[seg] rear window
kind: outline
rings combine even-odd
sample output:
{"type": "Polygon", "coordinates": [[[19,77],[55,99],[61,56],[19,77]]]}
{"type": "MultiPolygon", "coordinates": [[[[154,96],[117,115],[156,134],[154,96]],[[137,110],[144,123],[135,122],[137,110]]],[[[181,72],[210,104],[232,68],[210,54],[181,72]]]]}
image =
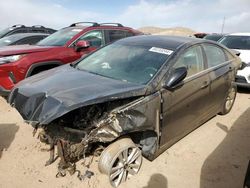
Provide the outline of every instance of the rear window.
{"type": "Polygon", "coordinates": [[[206,54],[207,59],[208,67],[213,67],[221,64],[227,61],[224,50],[221,48],[217,46],[208,44],[204,44],[203,46],[206,54]]]}
{"type": "Polygon", "coordinates": [[[133,36],[133,35],[132,33],[128,31],[116,30],[109,30],[108,33],[109,41],[112,42],[113,42],[120,39],[127,37],[133,36]]]}
{"type": "Polygon", "coordinates": [[[231,49],[244,49],[249,50],[250,48],[250,36],[236,36],[230,35],[232,36],[226,36],[222,38],[219,42],[220,43],[231,49]]]}
{"type": "Polygon", "coordinates": [[[207,35],[203,38],[205,39],[215,41],[217,41],[222,38],[222,35],[207,35]]]}

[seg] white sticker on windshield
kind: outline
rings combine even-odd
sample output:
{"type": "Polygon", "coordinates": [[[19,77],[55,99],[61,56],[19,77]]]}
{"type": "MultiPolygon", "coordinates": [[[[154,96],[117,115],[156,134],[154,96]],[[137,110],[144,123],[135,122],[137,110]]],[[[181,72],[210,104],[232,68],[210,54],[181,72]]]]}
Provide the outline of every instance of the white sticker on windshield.
{"type": "Polygon", "coordinates": [[[170,55],[174,52],[171,50],[165,49],[163,48],[153,47],[149,49],[149,51],[163,54],[170,55]]]}

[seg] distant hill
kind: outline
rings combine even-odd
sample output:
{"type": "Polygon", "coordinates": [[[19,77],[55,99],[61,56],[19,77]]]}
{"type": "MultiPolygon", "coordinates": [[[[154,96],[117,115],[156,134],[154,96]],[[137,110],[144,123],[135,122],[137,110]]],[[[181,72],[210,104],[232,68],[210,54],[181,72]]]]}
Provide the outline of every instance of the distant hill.
{"type": "Polygon", "coordinates": [[[156,35],[173,35],[184,36],[188,36],[192,35],[197,32],[193,30],[188,28],[183,27],[167,28],[154,27],[148,26],[149,27],[145,27],[139,28],[139,30],[145,33],[156,35]]]}

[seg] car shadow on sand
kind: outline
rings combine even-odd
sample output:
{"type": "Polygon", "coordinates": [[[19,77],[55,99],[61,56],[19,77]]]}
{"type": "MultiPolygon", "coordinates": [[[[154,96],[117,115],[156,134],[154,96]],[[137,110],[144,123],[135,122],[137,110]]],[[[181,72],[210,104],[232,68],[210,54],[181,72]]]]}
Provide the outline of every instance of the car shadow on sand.
{"type": "Polygon", "coordinates": [[[15,135],[19,128],[16,124],[0,124],[0,159],[2,155],[2,153],[3,151],[8,149],[15,137],[15,135]]]}
{"type": "MultiPolygon", "coordinates": [[[[218,122],[217,125],[226,135],[222,142],[218,146],[208,157],[205,161],[202,167],[201,171],[200,184],[200,188],[209,188],[211,187],[216,188],[220,188],[225,187],[230,188],[243,187],[243,184],[247,168],[248,162],[250,158],[250,106],[234,123],[230,129],[224,124],[218,122]]],[[[250,100],[246,101],[250,104],[250,100]]]]}
{"type": "Polygon", "coordinates": [[[167,178],[161,174],[157,173],[158,174],[153,174],[148,182],[148,185],[142,188],[167,188],[168,186],[167,178]]]}

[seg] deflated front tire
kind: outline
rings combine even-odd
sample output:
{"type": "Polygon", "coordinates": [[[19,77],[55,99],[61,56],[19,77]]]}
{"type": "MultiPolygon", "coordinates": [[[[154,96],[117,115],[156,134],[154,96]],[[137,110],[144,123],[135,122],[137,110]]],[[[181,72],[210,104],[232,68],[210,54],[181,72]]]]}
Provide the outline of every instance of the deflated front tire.
{"type": "Polygon", "coordinates": [[[111,144],[102,152],[99,163],[99,171],[109,176],[109,178],[110,182],[113,187],[117,187],[123,182],[124,182],[130,177],[138,173],[140,169],[142,162],[142,156],[141,151],[133,142],[130,138],[122,138],[111,144]]]}

